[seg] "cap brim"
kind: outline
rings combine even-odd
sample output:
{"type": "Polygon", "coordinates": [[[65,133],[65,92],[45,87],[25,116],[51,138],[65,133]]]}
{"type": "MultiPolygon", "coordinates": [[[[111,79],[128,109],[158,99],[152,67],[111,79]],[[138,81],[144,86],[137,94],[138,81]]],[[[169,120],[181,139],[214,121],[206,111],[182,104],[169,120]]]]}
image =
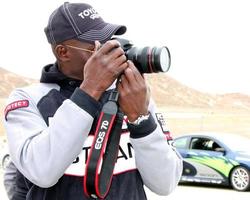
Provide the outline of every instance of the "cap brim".
{"type": "Polygon", "coordinates": [[[112,38],[113,35],[121,35],[125,33],[127,29],[126,26],[113,24],[105,23],[103,27],[101,29],[100,27],[95,29],[90,30],[78,36],[78,40],[86,42],[92,43],[96,41],[99,41],[100,43],[104,43],[112,38]]]}

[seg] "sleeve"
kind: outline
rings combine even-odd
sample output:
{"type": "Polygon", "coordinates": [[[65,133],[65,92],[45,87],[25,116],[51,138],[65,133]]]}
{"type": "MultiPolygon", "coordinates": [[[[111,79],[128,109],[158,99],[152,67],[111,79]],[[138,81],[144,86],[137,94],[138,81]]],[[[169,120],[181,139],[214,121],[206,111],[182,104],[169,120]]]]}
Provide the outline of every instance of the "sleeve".
{"type": "Polygon", "coordinates": [[[133,134],[131,138],[131,142],[134,148],[135,152],[136,165],[142,177],[144,184],[152,191],[159,195],[167,195],[171,193],[176,187],[180,179],[182,172],[183,165],[181,156],[177,152],[172,145],[170,145],[158,122],[156,118],[155,107],[154,103],[152,101],[149,108],[151,115],[151,119],[149,118],[150,123],[145,121],[144,128],[150,126],[144,131],[148,134],[141,134],[141,127],[138,131],[140,137],[135,137],[136,133],[136,128],[134,127],[132,128],[133,134]],[[152,129],[153,125],[156,128],[152,129]]]}
{"type": "Polygon", "coordinates": [[[98,109],[98,102],[96,102],[85,94],[78,90],[72,95],[72,99],[65,100],[61,106],[57,110],[54,115],[49,121],[49,125],[47,126],[36,105],[35,98],[31,97],[25,90],[19,89],[13,92],[9,97],[8,104],[5,110],[5,114],[4,125],[6,130],[11,157],[15,165],[20,172],[33,183],[41,187],[49,187],[55,184],[72,162],[73,162],[80,152],[91,128],[94,118],[94,114],[98,109]],[[95,105],[93,109],[83,109],[86,107],[93,107],[93,103],[95,105]],[[78,103],[82,101],[86,103],[78,103]]]}

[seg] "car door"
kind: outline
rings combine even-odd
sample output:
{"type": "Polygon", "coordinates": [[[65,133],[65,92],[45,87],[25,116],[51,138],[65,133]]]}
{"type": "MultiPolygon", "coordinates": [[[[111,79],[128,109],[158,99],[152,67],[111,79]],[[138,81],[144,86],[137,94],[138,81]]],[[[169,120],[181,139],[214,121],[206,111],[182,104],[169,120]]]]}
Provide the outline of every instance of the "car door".
{"type": "Polygon", "coordinates": [[[194,181],[194,178],[193,178],[197,173],[197,171],[194,165],[188,161],[189,153],[189,149],[190,139],[192,139],[188,136],[182,136],[184,137],[177,138],[175,139],[173,144],[182,157],[183,159],[183,170],[182,174],[181,181],[194,181]]]}
{"type": "Polygon", "coordinates": [[[225,151],[217,142],[210,138],[206,137],[202,137],[194,136],[189,139],[189,145],[185,153],[186,154],[182,154],[186,163],[184,163],[183,178],[189,181],[209,183],[215,183],[219,184],[227,182],[227,178],[226,174],[229,173],[225,167],[228,162],[227,158],[225,156],[225,151]]]}

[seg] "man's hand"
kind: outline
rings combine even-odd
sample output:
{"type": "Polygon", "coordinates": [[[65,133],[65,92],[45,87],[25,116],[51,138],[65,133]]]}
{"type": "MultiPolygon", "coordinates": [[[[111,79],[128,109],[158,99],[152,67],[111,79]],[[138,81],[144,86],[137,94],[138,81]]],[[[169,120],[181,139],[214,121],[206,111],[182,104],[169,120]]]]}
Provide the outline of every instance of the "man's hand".
{"type": "Polygon", "coordinates": [[[135,121],[140,115],[144,115],[148,114],[149,96],[149,91],[144,79],[140,73],[131,61],[128,61],[128,68],[125,69],[118,84],[119,98],[119,104],[122,110],[127,116],[129,121],[135,121]]]}
{"type": "Polygon", "coordinates": [[[91,57],[89,58],[84,67],[83,76],[84,79],[80,87],[84,91],[97,100],[98,100],[108,87],[112,85],[112,84],[124,70],[128,67],[127,61],[125,54],[118,41],[114,40],[110,40],[101,47],[101,45],[99,42],[95,42],[95,51],[91,57]]]}

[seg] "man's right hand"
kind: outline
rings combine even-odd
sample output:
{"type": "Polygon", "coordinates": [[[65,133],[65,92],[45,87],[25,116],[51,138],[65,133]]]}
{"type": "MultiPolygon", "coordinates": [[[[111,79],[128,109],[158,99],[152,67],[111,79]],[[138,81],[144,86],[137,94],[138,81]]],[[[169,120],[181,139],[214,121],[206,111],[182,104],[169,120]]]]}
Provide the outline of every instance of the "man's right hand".
{"type": "Polygon", "coordinates": [[[83,81],[79,89],[81,89],[97,100],[98,100],[106,89],[112,85],[112,84],[124,70],[128,67],[127,60],[125,53],[121,47],[118,41],[114,40],[110,40],[105,43],[102,47],[98,41],[95,42],[95,51],[91,57],[89,58],[84,67],[83,74],[83,81]]]}

